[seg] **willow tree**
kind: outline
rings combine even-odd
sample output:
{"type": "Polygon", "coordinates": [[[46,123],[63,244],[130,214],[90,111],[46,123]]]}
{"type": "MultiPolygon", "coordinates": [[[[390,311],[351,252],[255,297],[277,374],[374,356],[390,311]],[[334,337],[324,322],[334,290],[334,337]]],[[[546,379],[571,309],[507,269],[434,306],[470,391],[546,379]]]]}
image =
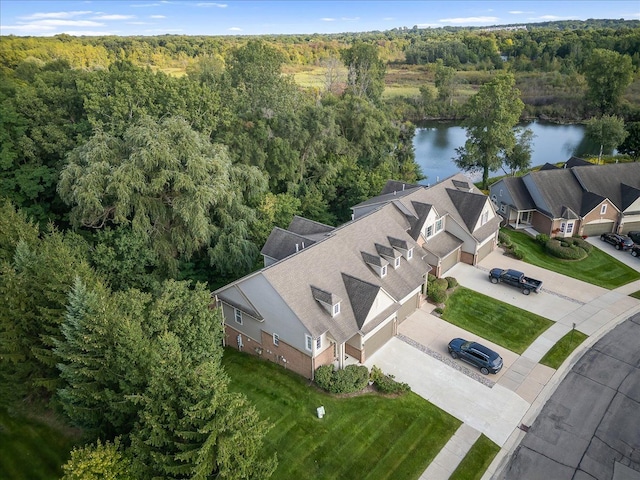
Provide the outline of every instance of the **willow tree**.
{"type": "Polygon", "coordinates": [[[497,170],[502,166],[504,157],[512,152],[517,140],[514,129],[524,108],[524,104],[519,97],[520,93],[515,86],[515,77],[511,74],[500,74],[490,82],[481,86],[478,92],[470,98],[466,106],[467,116],[465,122],[467,139],[464,146],[456,149],[457,156],[453,160],[460,169],[471,172],[482,171],[482,188],[487,189],[489,172],[497,170]]]}
{"type": "Polygon", "coordinates": [[[175,271],[177,258],[188,258],[194,253],[209,245],[220,232],[213,217],[221,211],[226,211],[236,198],[242,197],[241,187],[232,180],[236,177],[225,147],[211,143],[207,137],[195,131],[182,119],[170,117],[160,121],[145,117],[126,129],[121,138],[98,130],[88,142],[72,151],[68,158],[68,163],[62,172],[58,190],[64,201],[72,206],[71,219],[74,226],[98,229],[111,225],[130,225],[133,231],[146,236],[160,259],[170,272],[175,271]]]}

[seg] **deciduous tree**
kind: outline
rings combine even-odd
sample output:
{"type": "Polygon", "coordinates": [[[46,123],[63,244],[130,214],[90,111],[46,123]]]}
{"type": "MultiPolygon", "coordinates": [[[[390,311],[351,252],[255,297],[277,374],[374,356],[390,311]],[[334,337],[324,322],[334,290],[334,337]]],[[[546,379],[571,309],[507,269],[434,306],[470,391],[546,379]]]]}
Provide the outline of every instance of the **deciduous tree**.
{"type": "Polygon", "coordinates": [[[634,68],[631,59],[628,55],[622,55],[614,51],[600,48],[595,48],[585,64],[584,73],[588,86],[587,99],[597,110],[601,114],[614,113],[626,88],[630,85],[633,79],[634,68]]]}
{"type": "Polygon", "coordinates": [[[599,118],[591,118],[586,124],[586,134],[600,145],[598,160],[601,161],[602,154],[604,149],[608,151],[614,149],[624,141],[628,134],[625,130],[624,124],[624,120],[620,117],[608,115],[604,115],[599,118]]]}

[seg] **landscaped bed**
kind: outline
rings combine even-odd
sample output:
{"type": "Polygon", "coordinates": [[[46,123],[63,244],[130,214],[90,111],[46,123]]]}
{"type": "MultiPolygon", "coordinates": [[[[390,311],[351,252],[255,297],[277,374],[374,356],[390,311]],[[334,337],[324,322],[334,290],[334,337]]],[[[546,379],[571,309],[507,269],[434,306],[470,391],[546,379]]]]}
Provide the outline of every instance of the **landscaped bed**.
{"type": "Polygon", "coordinates": [[[613,289],[640,278],[640,273],[597,248],[592,249],[588,256],[582,260],[562,260],[548,254],[542,245],[525,233],[507,229],[501,230],[510,237],[511,241],[524,255],[523,261],[567,276],[609,289],[613,289]]]}
{"type": "Polygon", "coordinates": [[[448,299],[441,318],[466,330],[504,347],[521,355],[531,343],[543,332],[552,325],[553,321],[463,287],[458,287],[448,299]]]}
{"type": "Polygon", "coordinates": [[[232,380],[231,387],[234,391],[243,392],[257,408],[262,418],[267,418],[273,426],[266,438],[266,447],[269,452],[277,452],[278,467],[272,478],[280,479],[318,478],[327,479],[359,478],[366,479],[418,478],[460,425],[458,420],[411,392],[402,396],[388,397],[373,393],[351,396],[333,396],[322,392],[307,380],[274,364],[228,348],[224,355],[224,364],[232,380]],[[316,409],[322,405],[326,409],[324,419],[317,418],[316,409]]]}

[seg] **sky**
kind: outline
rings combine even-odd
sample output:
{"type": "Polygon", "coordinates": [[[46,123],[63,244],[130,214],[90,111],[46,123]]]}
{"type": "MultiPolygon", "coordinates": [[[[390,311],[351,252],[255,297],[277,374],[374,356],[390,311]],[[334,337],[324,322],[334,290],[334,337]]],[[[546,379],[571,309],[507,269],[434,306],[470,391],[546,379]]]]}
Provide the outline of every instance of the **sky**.
{"type": "Polygon", "coordinates": [[[532,23],[560,20],[615,19],[640,20],[640,0],[547,0],[527,1],[399,0],[374,1],[362,0],[341,1],[337,0],[312,1],[308,0],[261,1],[155,0],[86,0],[64,1],[38,0],[0,0],[0,35],[51,36],[63,33],[79,36],[114,35],[118,36],[175,34],[184,35],[249,35],[335,33],[387,30],[400,27],[487,26],[522,23],[532,23]]]}

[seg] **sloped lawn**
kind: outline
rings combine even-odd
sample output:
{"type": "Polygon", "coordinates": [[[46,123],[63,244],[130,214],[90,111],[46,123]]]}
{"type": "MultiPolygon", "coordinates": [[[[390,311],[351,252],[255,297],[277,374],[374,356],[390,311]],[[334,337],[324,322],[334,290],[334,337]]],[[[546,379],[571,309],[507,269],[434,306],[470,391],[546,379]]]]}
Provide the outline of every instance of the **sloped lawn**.
{"type": "Polygon", "coordinates": [[[509,229],[502,229],[511,239],[512,243],[517,246],[525,254],[523,261],[579,280],[609,289],[613,289],[640,278],[640,273],[611,256],[605,253],[607,247],[613,247],[603,242],[603,251],[598,248],[593,248],[587,257],[582,260],[574,261],[562,260],[546,253],[543,247],[527,234],[509,229]]]}
{"type": "Polygon", "coordinates": [[[321,392],[307,380],[272,363],[226,348],[224,358],[224,364],[231,378],[231,390],[245,393],[264,418],[268,418],[273,427],[266,437],[266,446],[269,452],[277,452],[278,467],[272,478],[280,480],[308,478],[335,479],[355,478],[362,479],[417,479],[460,425],[459,421],[413,393],[392,399],[371,393],[358,396],[338,398],[321,392]],[[326,414],[323,419],[317,419],[316,408],[321,405],[325,406],[326,414]]]}
{"type": "Polygon", "coordinates": [[[520,354],[544,331],[552,325],[553,321],[463,287],[458,287],[448,299],[441,318],[466,330],[504,347],[516,353],[520,354]]]}

